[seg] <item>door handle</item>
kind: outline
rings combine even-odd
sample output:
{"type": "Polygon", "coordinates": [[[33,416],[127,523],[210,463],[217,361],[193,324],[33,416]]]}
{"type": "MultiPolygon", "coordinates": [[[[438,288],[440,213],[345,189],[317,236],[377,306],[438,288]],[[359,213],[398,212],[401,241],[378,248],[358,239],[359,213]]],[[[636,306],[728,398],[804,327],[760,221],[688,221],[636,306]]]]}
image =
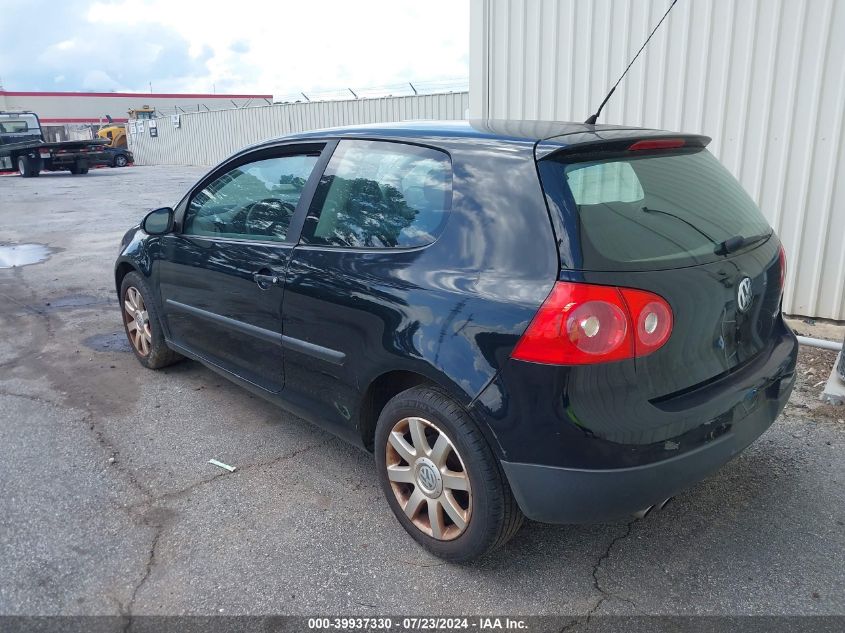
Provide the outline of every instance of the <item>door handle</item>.
{"type": "Polygon", "coordinates": [[[281,285],[281,280],[278,275],[272,274],[255,273],[252,278],[262,290],[266,290],[275,285],[281,285]]]}

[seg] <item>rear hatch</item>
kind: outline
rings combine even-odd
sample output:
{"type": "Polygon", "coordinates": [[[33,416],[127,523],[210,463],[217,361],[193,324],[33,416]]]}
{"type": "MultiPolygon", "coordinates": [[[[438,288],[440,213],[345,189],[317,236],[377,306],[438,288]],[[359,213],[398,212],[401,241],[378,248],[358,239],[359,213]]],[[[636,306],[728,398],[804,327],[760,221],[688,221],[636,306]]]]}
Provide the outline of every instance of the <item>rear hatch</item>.
{"type": "Polygon", "coordinates": [[[686,393],[744,366],[772,345],[782,332],[780,309],[784,263],[779,241],[753,201],[734,178],[704,147],[709,139],[700,136],[662,137],[652,135],[567,145],[538,159],[538,169],[559,240],[562,279],[643,289],[658,294],[670,304],[674,319],[672,333],[666,344],[652,354],[635,359],[636,383],[653,404],[686,393]]]}

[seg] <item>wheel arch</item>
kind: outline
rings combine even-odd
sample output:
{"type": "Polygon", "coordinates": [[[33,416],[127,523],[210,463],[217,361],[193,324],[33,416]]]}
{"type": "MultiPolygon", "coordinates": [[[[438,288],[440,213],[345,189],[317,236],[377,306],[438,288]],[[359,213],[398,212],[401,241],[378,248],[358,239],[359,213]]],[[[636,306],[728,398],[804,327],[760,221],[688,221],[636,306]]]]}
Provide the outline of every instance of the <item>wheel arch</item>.
{"type": "Polygon", "coordinates": [[[429,377],[415,371],[407,370],[392,370],[383,373],[371,380],[361,399],[358,414],[358,427],[364,447],[371,453],[374,449],[374,440],[376,424],[381,413],[388,401],[401,392],[416,386],[427,385],[443,389],[442,385],[429,377]]]}
{"type": "Polygon", "coordinates": [[[405,390],[419,386],[427,386],[440,390],[460,404],[476,424],[495,455],[501,457],[503,452],[495,436],[484,420],[477,415],[472,406],[473,398],[466,392],[445,377],[434,378],[428,372],[424,373],[413,369],[393,369],[379,374],[369,382],[359,402],[357,424],[361,442],[366,450],[373,453],[375,432],[379,416],[389,400],[405,390]]]}
{"type": "Polygon", "coordinates": [[[132,272],[140,272],[139,268],[129,261],[123,260],[118,263],[115,269],[115,280],[116,290],[119,296],[122,282],[126,275],[132,272]]]}

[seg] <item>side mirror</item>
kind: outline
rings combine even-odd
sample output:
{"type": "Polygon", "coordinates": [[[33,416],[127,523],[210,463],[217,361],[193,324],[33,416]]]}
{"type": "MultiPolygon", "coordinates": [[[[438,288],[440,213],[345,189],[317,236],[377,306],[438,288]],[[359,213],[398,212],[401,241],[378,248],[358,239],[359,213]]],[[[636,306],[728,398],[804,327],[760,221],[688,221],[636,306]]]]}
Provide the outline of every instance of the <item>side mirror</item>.
{"type": "Polygon", "coordinates": [[[174,212],[172,208],[168,207],[155,209],[146,215],[141,224],[141,228],[149,235],[162,235],[170,232],[173,228],[174,212]]]}

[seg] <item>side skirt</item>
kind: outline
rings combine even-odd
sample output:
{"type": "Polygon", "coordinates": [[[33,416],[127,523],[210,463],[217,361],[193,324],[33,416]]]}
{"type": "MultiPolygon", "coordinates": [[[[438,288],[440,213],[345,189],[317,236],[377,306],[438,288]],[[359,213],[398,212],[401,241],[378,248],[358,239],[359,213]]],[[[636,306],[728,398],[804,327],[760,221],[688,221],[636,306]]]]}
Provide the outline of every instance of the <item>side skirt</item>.
{"type": "Polygon", "coordinates": [[[307,408],[298,406],[286,399],[280,394],[271,392],[249,381],[242,378],[165,337],[165,342],[169,348],[190,359],[196,361],[223,377],[254,394],[294,415],[307,421],[369,454],[361,439],[360,433],[357,432],[357,428],[351,426],[348,433],[337,433],[338,427],[327,424],[324,420],[316,418],[307,408]]]}

